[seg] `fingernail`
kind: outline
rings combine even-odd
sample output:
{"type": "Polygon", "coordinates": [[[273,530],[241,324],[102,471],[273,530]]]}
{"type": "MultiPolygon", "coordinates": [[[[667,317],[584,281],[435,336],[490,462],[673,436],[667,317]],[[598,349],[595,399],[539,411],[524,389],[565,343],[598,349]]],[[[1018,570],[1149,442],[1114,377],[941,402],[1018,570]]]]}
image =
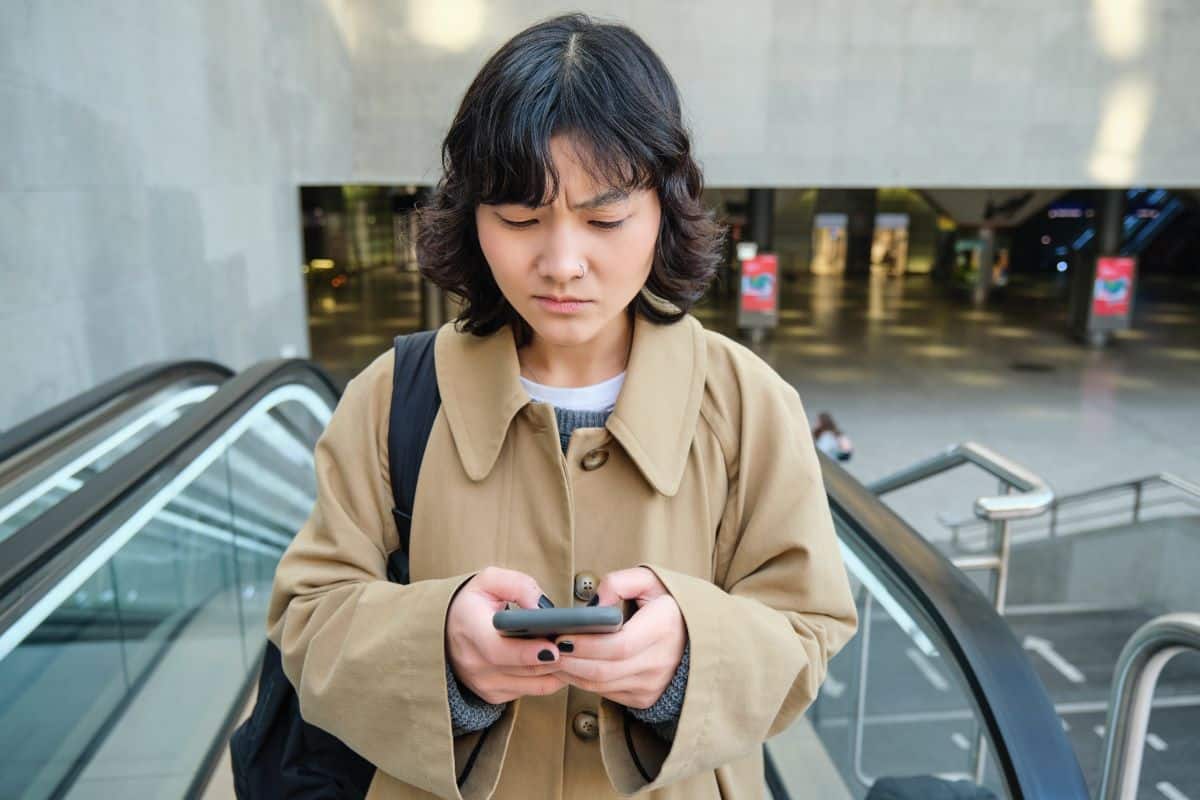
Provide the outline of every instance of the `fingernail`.
{"type": "Polygon", "coordinates": [[[538,600],[538,607],[542,609],[547,609],[555,607],[552,601],[543,593],[538,600]]]}
{"type": "Polygon", "coordinates": [[[548,649],[543,649],[538,653],[538,657],[539,661],[546,662],[553,661],[555,657],[553,652],[548,649]]]}
{"type": "Polygon", "coordinates": [[[564,640],[557,643],[557,646],[560,652],[565,653],[572,653],[574,649],[574,643],[568,640],[564,640]]]}
{"type": "Polygon", "coordinates": [[[598,605],[600,601],[598,594],[596,594],[589,600],[587,604],[590,608],[598,605]]]}

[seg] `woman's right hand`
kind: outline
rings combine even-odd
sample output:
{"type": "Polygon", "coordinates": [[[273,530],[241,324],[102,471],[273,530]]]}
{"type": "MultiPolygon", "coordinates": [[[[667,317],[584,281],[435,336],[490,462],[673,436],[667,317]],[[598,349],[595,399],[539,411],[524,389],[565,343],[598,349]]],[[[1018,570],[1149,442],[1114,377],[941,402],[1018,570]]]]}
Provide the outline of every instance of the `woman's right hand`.
{"type": "Polygon", "coordinates": [[[502,637],[492,624],[495,611],[503,610],[510,600],[527,609],[537,608],[543,593],[534,578],[517,571],[488,566],[459,589],[449,608],[446,623],[446,650],[455,678],[487,703],[505,703],[526,695],[550,695],[567,685],[554,674],[558,671],[558,650],[551,641],[502,637]]]}

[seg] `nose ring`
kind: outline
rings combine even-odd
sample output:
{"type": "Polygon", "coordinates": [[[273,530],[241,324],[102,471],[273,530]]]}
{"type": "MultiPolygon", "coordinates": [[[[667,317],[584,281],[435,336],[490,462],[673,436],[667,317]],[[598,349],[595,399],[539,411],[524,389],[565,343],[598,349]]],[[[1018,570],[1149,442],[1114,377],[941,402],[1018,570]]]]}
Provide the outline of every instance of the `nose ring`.
{"type": "Polygon", "coordinates": [[[585,266],[584,266],[583,262],[579,262],[579,266],[580,270],[578,277],[581,278],[585,276],[586,270],[585,266]]]}

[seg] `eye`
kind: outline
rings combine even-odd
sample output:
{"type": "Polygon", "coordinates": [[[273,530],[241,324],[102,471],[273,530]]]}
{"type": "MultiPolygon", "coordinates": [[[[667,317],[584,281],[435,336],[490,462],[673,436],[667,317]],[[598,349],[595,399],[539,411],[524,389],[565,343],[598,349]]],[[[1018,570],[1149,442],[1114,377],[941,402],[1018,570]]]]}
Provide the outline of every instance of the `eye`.
{"type": "Polygon", "coordinates": [[[593,220],[589,223],[596,227],[606,230],[612,230],[618,228],[623,224],[625,220],[610,221],[593,220]]]}
{"type": "Polygon", "coordinates": [[[504,224],[512,228],[520,229],[529,228],[537,223],[537,219],[519,220],[510,220],[503,217],[499,217],[504,224]]]}

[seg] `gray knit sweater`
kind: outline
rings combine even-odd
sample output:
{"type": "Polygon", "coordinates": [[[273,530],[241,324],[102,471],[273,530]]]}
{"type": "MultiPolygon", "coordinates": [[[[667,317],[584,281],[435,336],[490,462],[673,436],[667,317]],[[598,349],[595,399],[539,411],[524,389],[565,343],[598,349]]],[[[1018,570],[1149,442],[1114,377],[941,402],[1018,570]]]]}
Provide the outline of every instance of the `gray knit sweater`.
{"type": "MultiPolygon", "coordinates": [[[[650,725],[658,735],[667,740],[673,739],[685,695],[690,661],[690,641],[685,647],[680,663],[672,680],[658,700],[647,709],[627,709],[632,716],[650,725]]],[[[456,736],[490,727],[501,715],[506,705],[487,703],[458,683],[447,662],[446,671],[449,703],[454,735],[456,736]]],[[[571,435],[576,428],[603,427],[610,411],[579,411],[555,408],[561,447],[566,452],[571,435]]]]}

